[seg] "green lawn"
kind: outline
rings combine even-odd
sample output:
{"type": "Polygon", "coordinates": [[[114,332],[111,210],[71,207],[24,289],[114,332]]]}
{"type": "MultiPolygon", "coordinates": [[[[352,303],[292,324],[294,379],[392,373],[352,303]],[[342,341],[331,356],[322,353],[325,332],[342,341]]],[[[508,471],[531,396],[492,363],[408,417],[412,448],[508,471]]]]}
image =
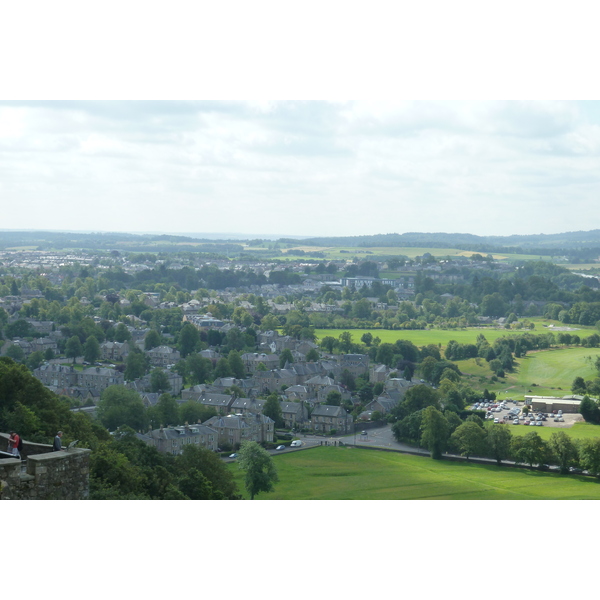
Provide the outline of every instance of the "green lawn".
{"type": "Polygon", "coordinates": [[[541,427],[534,427],[522,425],[510,426],[512,435],[515,436],[523,436],[532,431],[536,431],[542,439],[547,440],[551,437],[552,433],[562,431],[568,434],[572,439],[579,440],[598,438],[600,437],[600,425],[596,425],[589,423],[575,423],[572,427],[566,428],[559,428],[543,426],[541,427]]]}
{"type": "MultiPolygon", "coordinates": [[[[521,334],[529,330],[513,330],[472,327],[464,329],[450,330],[435,329],[427,330],[398,330],[376,329],[315,329],[318,343],[324,336],[331,336],[337,338],[344,331],[350,331],[354,342],[360,343],[362,335],[367,332],[380,338],[382,343],[393,343],[399,339],[409,340],[417,346],[422,346],[430,344],[441,344],[443,349],[451,339],[463,344],[475,343],[478,335],[483,334],[490,343],[500,337],[521,334]]],[[[542,333],[536,329],[532,333],[542,333]]]]}
{"type": "MultiPolygon", "coordinates": [[[[319,447],[308,450],[273,457],[281,479],[272,493],[258,495],[255,499],[292,500],[342,500],[349,499],[372,500],[421,500],[425,499],[484,500],[600,499],[600,484],[588,477],[556,474],[529,470],[446,461],[435,461],[430,458],[344,447],[319,447]]],[[[242,473],[234,462],[230,467],[235,475],[240,491],[244,490],[242,473]]]]}
{"type": "Polygon", "coordinates": [[[587,381],[597,377],[598,373],[594,366],[594,362],[600,353],[600,349],[590,348],[572,347],[568,348],[559,348],[529,353],[523,359],[517,359],[517,366],[514,372],[506,374],[505,378],[496,382],[491,382],[490,378],[492,374],[485,360],[472,359],[459,361],[455,361],[462,373],[466,375],[465,380],[473,389],[481,389],[486,388],[497,393],[502,391],[502,397],[521,397],[526,394],[558,396],[563,396],[571,393],[571,386],[575,377],[580,376],[587,381]]]}

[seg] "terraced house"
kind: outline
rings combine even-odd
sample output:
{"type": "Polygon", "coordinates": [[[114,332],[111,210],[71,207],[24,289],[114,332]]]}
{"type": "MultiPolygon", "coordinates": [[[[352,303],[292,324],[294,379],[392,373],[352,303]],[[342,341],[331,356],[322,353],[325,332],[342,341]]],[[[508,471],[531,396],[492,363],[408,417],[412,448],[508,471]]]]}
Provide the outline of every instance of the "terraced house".
{"type": "Polygon", "coordinates": [[[313,410],[311,416],[311,427],[316,432],[325,433],[329,433],[334,430],[338,433],[351,433],[353,430],[353,417],[343,408],[339,406],[321,405],[317,405],[313,410]]]}
{"type": "Polygon", "coordinates": [[[190,425],[186,424],[184,426],[163,428],[150,431],[145,434],[136,434],[137,438],[152,446],[154,446],[158,451],[175,455],[180,454],[185,446],[192,444],[206,448],[213,451],[217,451],[217,432],[213,429],[201,424],[190,425]]]}

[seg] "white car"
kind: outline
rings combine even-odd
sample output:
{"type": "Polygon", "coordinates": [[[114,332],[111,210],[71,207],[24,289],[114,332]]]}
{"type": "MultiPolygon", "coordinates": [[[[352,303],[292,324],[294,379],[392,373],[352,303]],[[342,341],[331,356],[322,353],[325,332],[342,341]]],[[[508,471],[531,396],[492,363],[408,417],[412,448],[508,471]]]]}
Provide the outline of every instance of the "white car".
{"type": "Polygon", "coordinates": [[[494,418],[494,423],[499,423],[499,419],[498,418],[494,418]]]}
{"type": "Polygon", "coordinates": [[[519,419],[514,419],[513,421],[513,425],[518,425],[519,423],[519,419]]]}

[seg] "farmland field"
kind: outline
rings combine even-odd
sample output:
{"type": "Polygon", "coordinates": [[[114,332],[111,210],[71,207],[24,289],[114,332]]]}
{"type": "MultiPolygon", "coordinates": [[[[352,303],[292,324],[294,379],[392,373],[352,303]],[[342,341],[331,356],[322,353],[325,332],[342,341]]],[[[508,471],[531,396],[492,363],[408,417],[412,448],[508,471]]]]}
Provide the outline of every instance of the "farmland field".
{"type": "MultiPolygon", "coordinates": [[[[350,499],[373,500],[422,500],[426,499],[485,500],[600,499],[600,484],[591,478],[490,465],[478,465],[464,462],[437,461],[424,457],[343,447],[319,447],[307,450],[273,457],[280,479],[273,492],[259,494],[256,499],[293,500],[341,500],[350,499]]],[[[228,466],[233,472],[240,491],[248,498],[243,486],[243,474],[234,462],[228,466]]]]}
{"type": "MultiPolygon", "coordinates": [[[[438,258],[461,256],[469,257],[477,252],[451,248],[415,247],[321,247],[313,246],[299,245],[289,249],[302,250],[306,252],[322,252],[326,258],[339,260],[343,259],[347,259],[357,256],[366,260],[372,255],[377,256],[392,256],[401,255],[413,259],[426,253],[438,258]]],[[[535,260],[540,260],[540,255],[516,254],[511,254],[503,253],[501,254],[492,254],[494,259],[502,261],[535,260]]],[[[548,260],[547,256],[541,258],[548,260]]]]}

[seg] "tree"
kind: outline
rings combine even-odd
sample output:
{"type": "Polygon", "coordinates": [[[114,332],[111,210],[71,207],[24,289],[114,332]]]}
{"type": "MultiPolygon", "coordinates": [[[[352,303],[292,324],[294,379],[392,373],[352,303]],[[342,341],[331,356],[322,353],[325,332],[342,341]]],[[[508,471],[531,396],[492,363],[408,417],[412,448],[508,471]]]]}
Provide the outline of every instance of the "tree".
{"type": "Polygon", "coordinates": [[[321,347],[322,347],[330,354],[332,354],[334,349],[338,344],[338,340],[332,336],[324,336],[321,340],[321,347]]]}
{"type": "Polygon", "coordinates": [[[239,352],[235,350],[231,350],[228,355],[227,359],[232,372],[234,377],[238,379],[243,379],[246,373],[243,361],[239,352]]]}
{"type": "Polygon", "coordinates": [[[232,377],[233,373],[230,366],[228,360],[222,356],[218,361],[214,371],[215,378],[225,378],[232,377]]]}
{"type": "Polygon", "coordinates": [[[196,346],[200,339],[200,334],[197,328],[188,322],[185,322],[180,330],[178,340],[178,345],[182,358],[186,358],[190,353],[195,352],[196,346]]]}
{"type": "Polygon", "coordinates": [[[211,406],[206,406],[195,400],[189,400],[179,405],[180,421],[189,423],[190,424],[203,422],[217,414],[216,409],[211,406]]]}
{"type": "Polygon", "coordinates": [[[199,471],[195,468],[191,468],[184,476],[179,479],[178,486],[182,493],[190,499],[193,500],[210,500],[223,498],[221,494],[218,494],[215,498],[215,492],[209,480],[199,471]]]}
{"type": "Polygon", "coordinates": [[[168,425],[177,425],[180,423],[179,406],[175,398],[170,395],[165,393],[160,396],[156,406],[156,410],[159,421],[159,425],[167,426],[168,425]]]}
{"type": "Polygon", "coordinates": [[[476,423],[472,422],[466,422],[459,426],[450,437],[450,445],[468,459],[472,455],[480,456],[484,453],[485,447],[486,431],[476,423]]]}
{"type": "Polygon", "coordinates": [[[144,341],[144,348],[146,352],[161,345],[161,338],[159,333],[155,330],[150,330],[146,335],[144,341]]]}
{"type": "Polygon", "coordinates": [[[65,351],[67,358],[73,358],[73,362],[74,364],[77,357],[82,355],[83,351],[83,348],[79,339],[77,336],[73,336],[68,339],[66,344],[65,351]]]}
{"type": "Polygon", "coordinates": [[[511,445],[511,454],[515,462],[529,464],[531,467],[536,464],[544,464],[548,461],[550,452],[547,443],[535,432],[531,432],[523,436],[518,436],[513,438],[511,445]]]}
{"type": "Polygon", "coordinates": [[[319,360],[320,358],[319,352],[314,348],[311,348],[306,355],[306,361],[309,362],[315,362],[319,360]]]}
{"type": "Polygon", "coordinates": [[[40,366],[44,360],[43,352],[39,351],[35,351],[30,354],[26,361],[26,364],[30,370],[34,370],[40,366]]]}
{"type": "Polygon", "coordinates": [[[439,399],[439,395],[437,391],[424,384],[419,384],[408,389],[405,395],[404,404],[409,413],[431,406],[438,408],[440,407],[439,399]]]}
{"type": "Polygon", "coordinates": [[[23,350],[19,344],[13,344],[8,347],[6,352],[6,356],[17,362],[21,363],[25,358],[25,354],[23,350]]]}
{"type": "Polygon", "coordinates": [[[212,371],[212,362],[210,359],[203,357],[196,353],[189,354],[185,360],[186,369],[193,384],[201,384],[206,382],[211,379],[212,371]]]}
{"type": "Polygon", "coordinates": [[[161,393],[169,391],[171,389],[171,385],[168,378],[167,373],[161,369],[157,368],[152,371],[150,378],[150,387],[152,393],[161,393]]]}
{"type": "Polygon", "coordinates": [[[421,444],[429,449],[433,459],[441,459],[443,451],[446,449],[449,433],[449,423],[442,413],[433,406],[428,406],[422,411],[421,438],[421,444]]]}
{"type": "Polygon", "coordinates": [[[579,410],[582,416],[586,422],[595,423],[600,423],[600,409],[597,402],[591,398],[586,394],[581,401],[579,410]]]}
{"type": "Polygon", "coordinates": [[[122,343],[127,341],[131,341],[132,337],[130,332],[127,327],[124,323],[120,323],[116,326],[114,337],[115,341],[122,343]]]}
{"type": "Polygon", "coordinates": [[[286,348],[281,352],[280,357],[279,364],[279,368],[282,369],[284,368],[286,363],[293,363],[294,359],[291,350],[286,348]]]}
{"type": "Polygon", "coordinates": [[[370,332],[366,332],[361,336],[361,340],[366,346],[370,346],[372,342],[373,338],[373,336],[370,332]]]}
{"type": "Polygon", "coordinates": [[[326,399],[325,404],[331,406],[340,406],[342,401],[342,396],[340,392],[335,390],[331,390],[327,395],[326,399]]]}
{"type": "Polygon", "coordinates": [[[557,460],[560,467],[560,472],[564,474],[569,473],[569,467],[575,465],[578,460],[578,453],[577,448],[570,436],[563,431],[559,431],[551,434],[548,445],[552,453],[557,460]]]}
{"type": "Polygon", "coordinates": [[[419,366],[419,369],[422,376],[426,381],[431,381],[433,374],[435,366],[438,361],[432,355],[425,357],[419,366]]]}
{"type": "Polygon", "coordinates": [[[263,414],[268,417],[272,419],[275,423],[275,427],[278,428],[283,427],[284,423],[282,415],[282,411],[280,403],[277,394],[270,394],[267,399],[263,407],[263,414]]]}
{"type": "Polygon", "coordinates": [[[121,426],[126,425],[137,431],[147,430],[148,420],[142,400],[138,393],[121,385],[108,386],[102,393],[97,408],[97,414],[98,418],[105,427],[111,431],[116,429],[121,426]]]}
{"type": "Polygon", "coordinates": [[[600,477],[600,438],[595,438],[593,439],[588,439],[580,441],[579,452],[579,462],[581,468],[588,471],[592,475],[596,477],[600,477]]]}
{"type": "Polygon", "coordinates": [[[87,338],[85,343],[83,347],[83,352],[84,360],[88,362],[93,364],[97,361],[101,354],[99,342],[95,336],[92,335],[87,338]]]}
{"type": "Polygon", "coordinates": [[[508,459],[511,455],[511,447],[512,435],[508,426],[503,424],[497,423],[499,424],[491,424],[487,430],[487,437],[486,442],[488,455],[495,459],[499,465],[502,460],[508,459]]]}
{"type": "Polygon", "coordinates": [[[258,493],[272,491],[275,482],[279,480],[273,460],[269,453],[256,442],[252,441],[243,441],[240,448],[238,460],[239,468],[245,471],[245,486],[252,500],[258,493]]]}
{"type": "Polygon", "coordinates": [[[137,348],[133,348],[129,353],[126,360],[126,367],[124,373],[124,379],[127,381],[132,381],[142,377],[145,375],[149,365],[149,358],[137,348]]]}
{"type": "Polygon", "coordinates": [[[339,342],[339,347],[343,352],[348,353],[351,351],[353,343],[352,340],[352,335],[349,331],[345,331],[340,334],[338,338],[339,342]]]}
{"type": "Polygon", "coordinates": [[[189,444],[184,447],[181,455],[177,456],[175,460],[175,469],[178,475],[182,478],[195,469],[204,475],[211,485],[213,489],[213,498],[234,499],[239,498],[237,487],[232,473],[216,453],[203,447],[189,444]]]}

